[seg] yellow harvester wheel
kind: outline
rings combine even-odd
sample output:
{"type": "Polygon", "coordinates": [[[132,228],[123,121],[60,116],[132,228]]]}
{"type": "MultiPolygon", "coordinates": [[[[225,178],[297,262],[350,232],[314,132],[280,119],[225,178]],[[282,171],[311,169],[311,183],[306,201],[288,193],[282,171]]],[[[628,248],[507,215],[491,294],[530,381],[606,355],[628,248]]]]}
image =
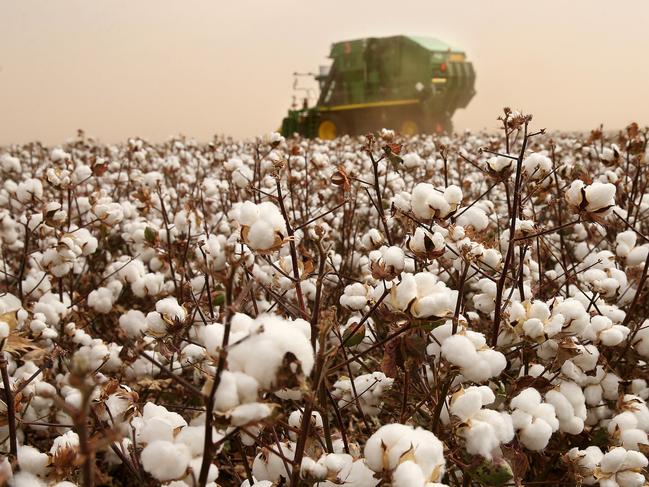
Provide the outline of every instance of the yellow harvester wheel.
{"type": "Polygon", "coordinates": [[[329,120],[324,120],[319,124],[318,131],[318,137],[323,140],[331,140],[336,138],[337,134],[337,129],[336,125],[333,121],[329,120]]]}
{"type": "Polygon", "coordinates": [[[411,136],[415,135],[419,133],[419,129],[418,125],[415,121],[411,120],[407,120],[402,123],[401,127],[401,131],[400,131],[402,135],[411,136]]]}

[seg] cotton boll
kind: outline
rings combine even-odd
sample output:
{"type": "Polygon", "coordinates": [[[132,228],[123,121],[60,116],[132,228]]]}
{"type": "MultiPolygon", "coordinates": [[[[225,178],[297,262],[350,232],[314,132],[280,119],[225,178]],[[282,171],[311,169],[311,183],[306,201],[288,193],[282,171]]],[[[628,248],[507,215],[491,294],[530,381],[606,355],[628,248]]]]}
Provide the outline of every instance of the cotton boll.
{"type": "Polygon", "coordinates": [[[275,233],[273,227],[267,222],[260,219],[255,222],[251,227],[247,235],[247,242],[252,249],[266,250],[271,248],[275,242],[275,233]]]}
{"type": "Polygon", "coordinates": [[[141,456],[141,460],[144,470],[158,480],[163,482],[181,478],[185,473],[190,461],[189,449],[183,444],[175,444],[168,441],[154,441],[146,446],[142,451],[141,456]]]}
{"type": "Polygon", "coordinates": [[[529,178],[533,180],[539,180],[545,177],[552,169],[552,162],[550,158],[545,155],[538,153],[531,154],[523,160],[522,167],[523,173],[529,178]]]}
{"type": "Polygon", "coordinates": [[[13,475],[13,478],[10,483],[11,487],[47,487],[47,484],[35,475],[29,472],[24,471],[20,471],[13,475]]]}
{"type": "Polygon", "coordinates": [[[237,427],[246,426],[252,424],[257,423],[270,416],[272,412],[272,409],[268,404],[256,403],[252,403],[244,404],[237,406],[230,411],[229,416],[231,425],[237,427]]]}
{"type": "Polygon", "coordinates": [[[402,249],[398,247],[392,246],[387,249],[383,254],[383,259],[385,263],[386,267],[391,268],[391,271],[397,274],[401,273],[404,269],[405,265],[405,256],[402,249]]]}
{"type": "Polygon", "coordinates": [[[547,403],[543,403],[540,393],[534,388],[526,388],[511,400],[510,405],[514,410],[512,414],[513,427],[518,430],[521,441],[528,449],[536,451],[544,449],[547,445],[553,432],[559,429],[559,422],[555,414],[554,406],[547,403]]]}
{"type": "Polygon", "coordinates": [[[469,339],[462,335],[453,335],[444,341],[442,345],[442,353],[443,357],[453,364],[463,368],[468,368],[475,364],[478,359],[477,353],[473,344],[469,339]]]}
{"type": "Polygon", "coordinates": [[[463,196],[460,187],[453,185],[449,185],[444,191],[444,198],[452,205],[458,205],[462,200],[463,196]]]}
{"type": "Polygon", "coordinates": [[[277,380],[276,376],[284,360],[285,355],[290,352],[299,362],[304,375],[310,374],[314,361],[313,350],[310,343],[310,325],[302,320],[285,320],[276,315],[265,314],[257,317],[254,321],[248,338],[233,346],[229,352],[228,359],[230,370],[244,372],[257,380],[262,388],[269,389],[275,385],[277,380]]]}
{"type": "Polygon", "coordinates": [[[273,451],[263,451],[256,456],[253,462],[252,468],[252,472],[255,478],[261,480],[268,480],[276,483],[280,478],[289,479],[291,475],[292,467],[291,463],[295,454],[295,443],[281,443],[274,446],[273,451]],[[283,457],[278,456],[275,452],[281,453],[283,457]]]}
{"type": "Polygon", "coordinates": [[[412,430],[410,426],[394,423],[382,426],[366,441],[364,452],[364,456],[367,464],[370,469],[378,473],[395,468],[397,464],[392,464],[389,462],[385,452],[395,445],[401,438],[409,435],[412,430]]]}
{"type": "Polygon", "coordinates": [[[50,461],[49,456],[33,447],[28,445],[23,445],[18,448],[18,462],[22,470],[38,476],[44,476],[47,474],[50,461]]]}
{"type": "Polygon", "coordinates": [[[145,314],[138,310],[130,310],[119,317],[119,327],[131,338],[136,338],[141,336],[146,329],[145,314]]]}
{"type": "Polygon", "coordinates": [[[521,435],[520,437],[521,441],[526,448],[535,451],[543,450],[547,445],[552,434],[552,428],[548,423],[540,419],[536,419],[528,426],[521,430],[521,435]]]}
{"type": "Polygon", "coordinates": [[[425,487],[426,483],[426,479],[422,470],[414,461],[405,461],[398,466],[395,470],[392,477],[392,487],[425,487]]]}
{"type": "Polygon", "coordinates": [[[588,202],[587,210],[592,212],[601,210],[601,209],[615,205],[615,200],[616,188],[613,184],[607,183],[605,184],[596,182],[586,187],[585,192],[586,199],[588,202]]]}

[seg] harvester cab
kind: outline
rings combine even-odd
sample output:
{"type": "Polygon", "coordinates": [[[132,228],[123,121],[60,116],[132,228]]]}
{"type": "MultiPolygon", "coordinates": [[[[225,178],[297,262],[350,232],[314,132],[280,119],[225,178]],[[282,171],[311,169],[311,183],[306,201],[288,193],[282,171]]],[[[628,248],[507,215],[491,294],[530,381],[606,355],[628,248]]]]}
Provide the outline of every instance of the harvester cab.
{"type": "Polygon", "coordinates": [[[359,135],[389,127],[407,135],[436,132],[452,132],[452,116],[457,109],[466,107],[475,94],[475,74],[472,64],[466,60],[465,54],[436,39],[410,36],[394,36],[382,38],[369,38],[340,42],[332,45],[330,53],[331,65],[320,67],[319,73],[306,73],[317,81],[320,92],[316,102],[311,107],[308,90],[301,108],[295,103],[282,123],[281,132],[285,136],[296,134],[312,138],[331,139],[344,134],[359,135]]]}

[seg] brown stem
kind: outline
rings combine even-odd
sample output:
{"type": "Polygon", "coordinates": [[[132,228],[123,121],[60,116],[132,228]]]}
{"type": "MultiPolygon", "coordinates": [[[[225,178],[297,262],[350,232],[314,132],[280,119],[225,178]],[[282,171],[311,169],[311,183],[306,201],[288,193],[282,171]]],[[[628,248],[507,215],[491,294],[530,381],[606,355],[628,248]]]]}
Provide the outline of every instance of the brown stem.
{"type": "Polygon", "coordinates": [[[13,459],[17,458],[17,439],[16,418],[14,401],[7,368],[7,361],[5,352],[0,352],[0,370],[2,377],[5,401],[7,409],[7,417],[9,430],[10,452],[13,459]]]}

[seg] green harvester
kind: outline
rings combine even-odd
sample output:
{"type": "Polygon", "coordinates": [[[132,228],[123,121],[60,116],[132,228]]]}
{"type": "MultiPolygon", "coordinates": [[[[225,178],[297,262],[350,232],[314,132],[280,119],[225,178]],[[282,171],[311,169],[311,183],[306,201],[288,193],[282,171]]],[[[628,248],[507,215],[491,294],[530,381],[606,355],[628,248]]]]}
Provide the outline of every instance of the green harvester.
{"type": "Polygon", "coordinates": [[[331,139],[344,134],[360,135],[386,128],[391,128],[405,135],[452,132],[452,116],[457,109],[466,107],[475,94],[475,74],[472,63],[466,61],[465,54],[434,38],[411,36],[392,36],[381,38],[367,38],[333,43],[329,57],[334,61],[329,67],[321,67],[319,74],[313,74],[319,85],[319,96],[314,106],[310,106],[307,97],[301,107],[289,110],[288,115],[282,122],[281,132],[286,138],[295,134],[310,138],[331,139]]]}

